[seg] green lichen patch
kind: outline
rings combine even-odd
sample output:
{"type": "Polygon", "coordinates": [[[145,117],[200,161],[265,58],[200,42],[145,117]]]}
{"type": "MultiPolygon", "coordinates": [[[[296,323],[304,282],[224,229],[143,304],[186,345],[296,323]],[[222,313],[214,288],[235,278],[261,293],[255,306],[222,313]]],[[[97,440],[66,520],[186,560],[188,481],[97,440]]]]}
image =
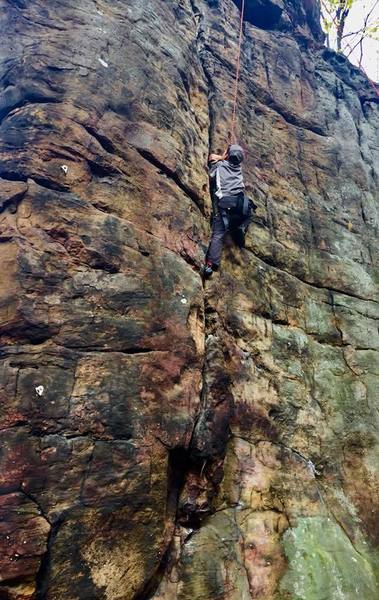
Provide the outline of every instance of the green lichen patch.
{"type": "Polygon", "coordinates": [[[280,598],[294,600],[374,600],[379,598],[378,580],[375,574],[374,561],[363,542],[353,544],[338,524],[330,519],[322,517],[300,518],[296,527],[286,531],[283,537],[284,547],[289,566],[288,571],[282,579],[280,585],[280,598]]]}

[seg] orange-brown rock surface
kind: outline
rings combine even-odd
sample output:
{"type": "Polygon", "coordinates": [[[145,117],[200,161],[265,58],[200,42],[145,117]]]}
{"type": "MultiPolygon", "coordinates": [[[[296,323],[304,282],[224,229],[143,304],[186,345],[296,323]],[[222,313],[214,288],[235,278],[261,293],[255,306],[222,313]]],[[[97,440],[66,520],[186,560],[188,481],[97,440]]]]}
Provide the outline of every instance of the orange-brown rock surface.
{"type": "Polygon", "coordinates": [[[325,49],[315,0],[247,0],[240,88],[239,136],[247,152],[245,175],[248,191],[258,205],[245,250],[226,248],[221,271],[204,286],[199,273],[207,243],[211,208],[205,164],[209,150],[223,149],[231,115],[240,2],[231,0],[0,0],[1,51],[0,140],[0,378],[1,382],[0,527],[0,599],[11,600],[376,600],[379,596],[378,274],[377,221],[379,168],[378,97],[369,82],[346,59],[325,49]]]}

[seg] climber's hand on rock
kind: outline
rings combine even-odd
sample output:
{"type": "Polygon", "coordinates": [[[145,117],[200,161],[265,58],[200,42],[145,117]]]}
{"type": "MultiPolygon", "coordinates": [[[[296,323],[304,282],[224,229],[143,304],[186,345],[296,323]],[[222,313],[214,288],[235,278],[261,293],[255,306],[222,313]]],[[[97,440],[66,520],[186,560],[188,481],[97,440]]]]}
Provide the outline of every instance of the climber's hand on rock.
{"type": "Polygon", "coordinates": [[[209,158],[209,162],[217,162],[221,160],[225,160],[225,154],[223,155],[214,154],[210,154],[209,158]]]}

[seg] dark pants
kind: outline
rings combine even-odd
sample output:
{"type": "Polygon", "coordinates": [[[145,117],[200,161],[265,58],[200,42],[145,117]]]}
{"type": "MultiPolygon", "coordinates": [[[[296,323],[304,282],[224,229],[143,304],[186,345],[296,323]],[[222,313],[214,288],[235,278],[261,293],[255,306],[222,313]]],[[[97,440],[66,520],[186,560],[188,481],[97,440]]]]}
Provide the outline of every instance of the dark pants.
{"type": "Polygon", "coordinates": [[[245,233],[252,220],[251,213],[247,216],[240,216],[231,214],[225,209],[217,208],[213,218],[211,239],[207,253],[206,260],[212,263],[213,266],[219,267],[225,237],[228,232],[230,232],[233,238],[233,232],[242,227],[245,233]]]}

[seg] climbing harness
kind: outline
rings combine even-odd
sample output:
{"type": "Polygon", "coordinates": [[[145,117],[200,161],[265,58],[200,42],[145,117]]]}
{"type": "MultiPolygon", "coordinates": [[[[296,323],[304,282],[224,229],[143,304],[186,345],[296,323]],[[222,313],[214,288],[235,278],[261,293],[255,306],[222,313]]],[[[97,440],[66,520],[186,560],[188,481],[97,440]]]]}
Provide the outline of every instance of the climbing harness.
{"type": "Polygon", "coordinates": [[[241,55],[243,32],[243,26],[245,10],[245,0],[242,0],[241,13],[239,33],[239,38],[237,58],[237,63],[235,83],[234,93],[233,108],[231,124],[231,127],[229,135],[229,143],[236,143],[236,121],[237,115],[238,97],[239,83],[240,79],[241,59],[241,55]]]}
{"type": "Polygon", "coordinates": [[[244,193],[240,193],[235,197],[226,197],[220,200],[218,206],[224,224],[225,230],[229,230],[230,220],[232,219],[243,220],[251,215],[252,206],[251,202],[248,198],[244,193]],[[230,201],[233,203],[230,206],[230,201]]]}

